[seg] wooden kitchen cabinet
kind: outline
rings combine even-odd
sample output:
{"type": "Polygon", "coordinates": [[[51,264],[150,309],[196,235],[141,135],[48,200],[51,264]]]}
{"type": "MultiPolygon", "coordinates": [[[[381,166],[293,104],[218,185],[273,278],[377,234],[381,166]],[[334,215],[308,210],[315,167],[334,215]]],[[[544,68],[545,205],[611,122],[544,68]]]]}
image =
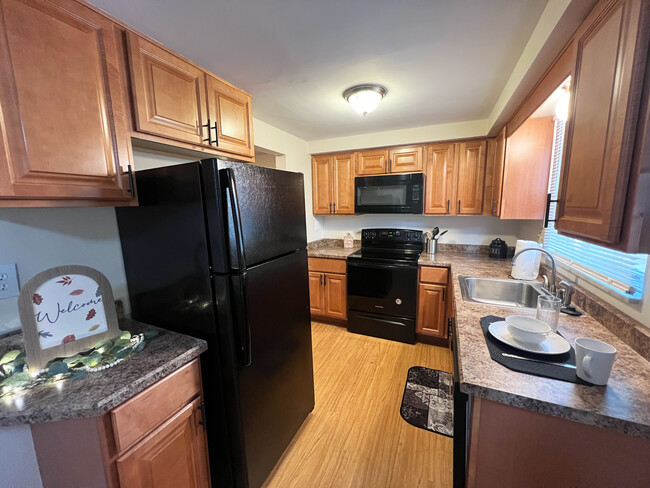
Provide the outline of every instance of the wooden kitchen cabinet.
{"type": "Polygon", "coordinates": [[[648,140],[650,124],[648,101],[650,90],[647,62],[650,39],[650,4],[643,0],[602,0],[576,32],[575,74],[572,83],[572,103],[567,124],[555,226],[560,234],[583,239],[629,252],[650,251],[650,201],[647,182],[650,175],[648,140]]]}
{"type": "Polygon", "coordinates": [[[484,194],[483,214],[498,217],[501,215],[503,178],[505,163],[507,126],[504,126],[495,139],[488,139],[486,171],[484,194]]]}
{"type": "Polygon", "coordinates": [[[201,70],[173,53],[131,32],[127,34],[131,75],[135,129],[139,131],[202,145],[207,137],[207,113],[205,90],[205,73],[201,70]]]}
{"type": "Polygon", "coordinates": [[[389,154],[389,172],[393,174],[398,173],[423,172],[424,146],[406,146],[404,147],[391,148],[389,154]]]}
{"type": "Polygon", "coordinates": [[[340,154],[312,156],[312,177],[313,211],[315,215],[328,215],[332,214],[345,215],[354,214],[354,158],[352,153],[344,153],[340,154]]]}
{"type": "Polygon", "coordinates": [[[487,143],[486,139],[466,142],[431,145],[427,147],[427,160],[425,164],[426,188],[424,213],[435,215],[480,215],[483,210],[483,199],[487,143]]]}
{"type": "Polygon", "coordinates": [[[429,338],[442,339],[446,339],[448,334],[447,320],[448,300],[448,279],[449,273],[447,268],[425,267],[421,267],[418,288],[418,305],[416,331],[419,339],[425,341],[429,338]]]}
{"type": "Polygon", "coordinates": [[[168,487],[209,488],[206,454],[205,439],[202,425],[201,400],[197,399],[187,405],[116,462],[121,487],[155,488],[168,487]]]}
{"type": "Polygon", "coordinates": [[[454,199],[454,185],[456,144],[437,144],[428,146],[427,150],[425,172],[426,177],[425,192],[425,202],[424,213],[436,215],[450,215],[453,210],[451,203],[454,199]]]}
{"type": "Polygon", "coordinates": [[[113,22],[82,3],[65,0],[50,3],[39,0],[7,0],[0,3],[0,122],[4,135],[0,140],[0,206],[122,205],[135,203],[134,194],[127,173],[130,169],[130,143],[127,130],[128,119],[121,101],[123,92],[118,44],[119,30],[113,22]]]}
{"type": "Polygon", "coordinates": [[[159,45],[129,31],[127,35],[132,87],[134,118],[136,131],[198,145],[247,157],[254,156],[252,125],[252,109],[251,96],[159,45]]]}
{"type": "Polygon", "coordinates": [[[195,359],[102,416],[31,425],[32,435],[44,488],[57,488],[63,486],[105,486],[109,488],[144,488],[179,487],[206,488],[210,486],[209,462],[202,405],[203,401],[199,360],[195,359]],[[83,451],[83,463],[78,463],[80,447],[83,451]]]}
{"type": "Polygon", "coordinates": [[[347,264],[345,260],[341,259],[317,258],[309,258],[309,276],[310,308],[312,316],[321,319],[334,319],[339,322],[347,320],[347,264]]]}
{"type": "Polygon", "coordinates": [[[389,160],[389,151],[385,149],[379,150],[368,150],[355,153],[356,161],[356,175],[359,176],[383,175],[389,172],[389,168],[388,164],[389,160]]]}
{"type": "Polygon", "coordinates": [[[206,75],[206,84],[208,107],[208,120],[206,125],[210,124],[209,143],[221,150],[248,156],[254,156],[252,128],[252,110],[251,95],[211,75],[206,75]]]}
{"type": "MultiPolygon", "coordinates": [[[[528,119],[512,134],[507,139],[505,146],[505,158],[501,181],[501,197],[492,199],[500,202],[500,209],[492,215],[499,215],[501,219],[519,219],[540,220],[544,218],[553,147],[554,128],[555,126],[553,117],[539,117],[528,119]]],[[[496,203],[490,210],[496,210],[496,203]]]]}

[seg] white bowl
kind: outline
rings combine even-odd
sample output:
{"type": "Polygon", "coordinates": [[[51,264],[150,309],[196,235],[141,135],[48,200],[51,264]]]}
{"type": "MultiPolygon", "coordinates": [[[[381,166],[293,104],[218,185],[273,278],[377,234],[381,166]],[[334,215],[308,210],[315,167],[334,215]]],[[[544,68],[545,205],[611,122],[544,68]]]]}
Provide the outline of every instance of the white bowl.
{"type": "Polygon", "coordinates": [[[552,328],[546,323],[532,317],[517,315],[512,315],[505,318],[508,330],[515,340],[525,344],[538,344],[545,340],[552,331],[552,328]]]}

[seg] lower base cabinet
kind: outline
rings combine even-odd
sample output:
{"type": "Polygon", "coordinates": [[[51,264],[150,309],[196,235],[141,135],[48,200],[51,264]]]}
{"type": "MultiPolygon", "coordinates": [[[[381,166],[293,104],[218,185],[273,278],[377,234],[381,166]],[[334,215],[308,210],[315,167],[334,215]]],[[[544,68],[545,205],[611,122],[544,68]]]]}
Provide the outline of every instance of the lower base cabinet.
{"type": "Polygon", "coordinates": [[[448,291],[448,279],[449,273],[447,268],[425,267],[421,267],[418,288],[418,307],[416,329],[419,339],[433,338],[446,339],[448,335],[447,318],[448,303],[450,299],[448,291]]]}
{"type": "Polygon", "coordinates": [[[312,317],[323,319],[333,319],[341,321],[347,320],[347,263],[344,259],[309,258],[309,274],[310,308],[312,317]]]}
{"type": "Polygon", "coordinates": [[[31,425],[32,436],[44,488],[71,487],[75,486],[117,488],[208,488],[210,484],[207,443],[205,434],[199,360],[195,359],[103,416],[31,425]]]}

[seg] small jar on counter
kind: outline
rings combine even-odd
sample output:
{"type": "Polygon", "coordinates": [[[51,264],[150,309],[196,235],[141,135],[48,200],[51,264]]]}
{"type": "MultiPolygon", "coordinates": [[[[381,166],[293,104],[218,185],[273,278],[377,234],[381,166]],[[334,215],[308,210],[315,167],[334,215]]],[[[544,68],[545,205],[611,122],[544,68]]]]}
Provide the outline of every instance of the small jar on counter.
{"type": "Polygon", "coordinates": [[[354,242],[353,236],[349,233],[347,233],[343,240],[344,244],[344,248],[349,249],[353,248],[353,240],[354,242]]]}

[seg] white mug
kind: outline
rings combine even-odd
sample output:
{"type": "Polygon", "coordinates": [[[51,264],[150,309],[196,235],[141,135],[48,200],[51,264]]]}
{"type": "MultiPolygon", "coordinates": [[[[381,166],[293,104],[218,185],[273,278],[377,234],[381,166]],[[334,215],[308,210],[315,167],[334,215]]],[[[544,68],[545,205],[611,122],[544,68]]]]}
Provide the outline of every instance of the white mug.
{"type": "Polygon", "coordinates": [[[606,385],[616,356],[616,349],[612,346],[604,342],[595,339],[587,338],[579,338],[575,340],[576,364],[576,370],[577,376],[584,380],[597,385],[606,385]]]}

